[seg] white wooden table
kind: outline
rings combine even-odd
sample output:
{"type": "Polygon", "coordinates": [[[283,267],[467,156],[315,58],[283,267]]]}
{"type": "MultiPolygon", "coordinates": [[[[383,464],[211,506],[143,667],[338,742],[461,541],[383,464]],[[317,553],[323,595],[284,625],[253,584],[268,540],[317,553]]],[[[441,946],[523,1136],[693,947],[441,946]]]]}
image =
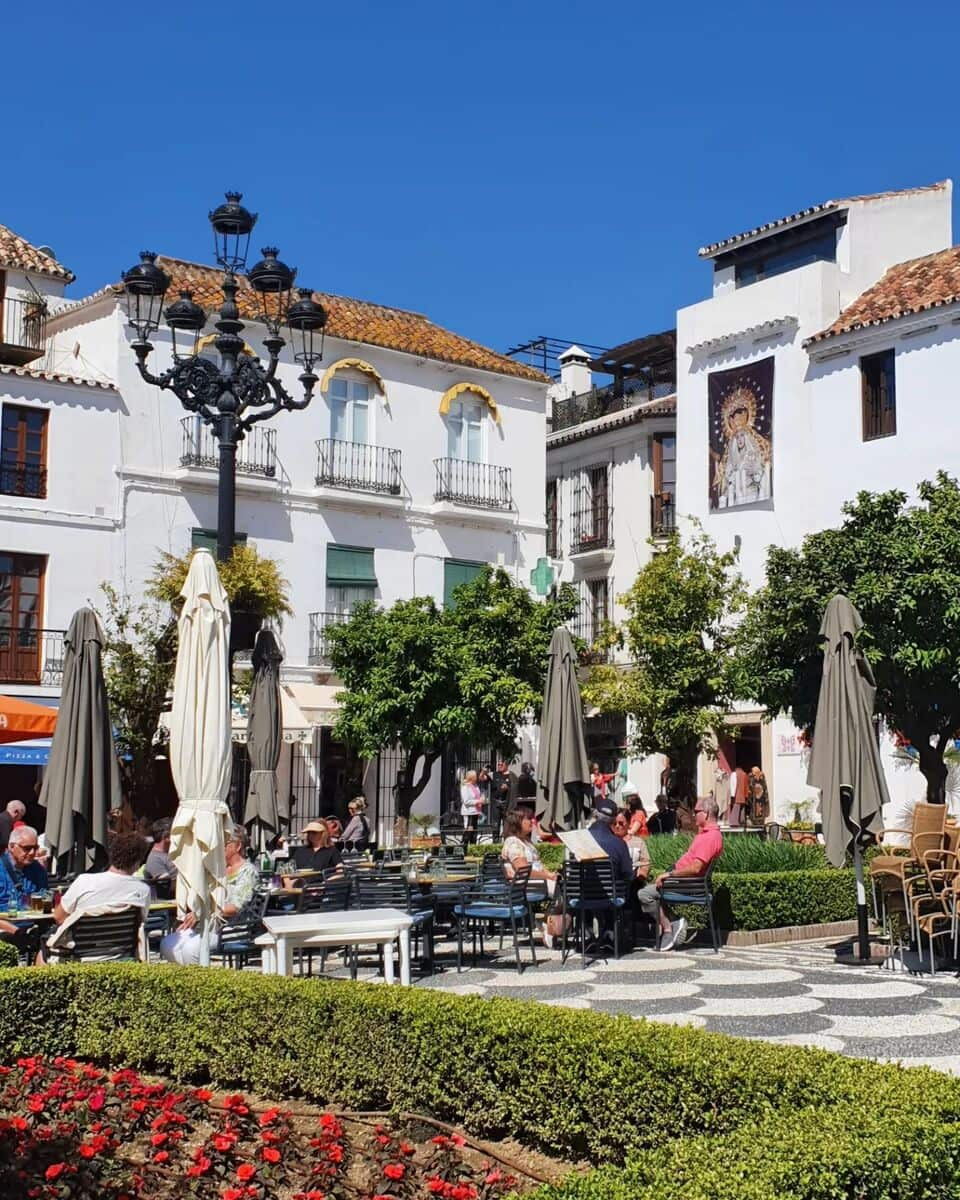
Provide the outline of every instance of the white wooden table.
{"type": "Polygon", "coordinates": [[[263,974],[292,975],[292,950],[367,944],[383,946],[384,978],[387,984],[394,983],[393,943],[399,940],[400,983],[410,985],[410,930],[413,924],[412,916],[398,908],[381,908],[282,915],[268,914],[262,919],[267,932],[256,940],[262,948],[263,974]]]}

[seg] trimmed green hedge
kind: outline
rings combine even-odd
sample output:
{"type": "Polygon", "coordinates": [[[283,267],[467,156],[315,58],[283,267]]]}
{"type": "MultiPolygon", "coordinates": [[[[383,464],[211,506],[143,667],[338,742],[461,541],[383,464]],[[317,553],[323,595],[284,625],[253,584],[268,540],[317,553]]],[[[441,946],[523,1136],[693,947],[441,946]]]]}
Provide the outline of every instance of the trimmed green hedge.
{"type": "Polygon", "coordinates": [[[943,1200],[960,1191],[960,1081],[927,1069],[903,1069],[796,1047],[785,1047],[597,1013],[548,1008],[525,1001],[493,1000],[332,981],[279,979],[219,970],[108,964],[0,971],[0,1065],[22,1054],[68,1055],[281,1098],[298,1096],[349,1108],[418,1110],[464,1125],[480,1137],[512,1136],[560,1156],[588,1158],[602,1169],[538,1191],[539,1200],[943,1200]]]}
{"type": "Polygon", "coordinates": [[[0,968],[17,966],[19,962],[19,957],[17,949],[13,944],[6,942],[0,941],[0,968]]]}

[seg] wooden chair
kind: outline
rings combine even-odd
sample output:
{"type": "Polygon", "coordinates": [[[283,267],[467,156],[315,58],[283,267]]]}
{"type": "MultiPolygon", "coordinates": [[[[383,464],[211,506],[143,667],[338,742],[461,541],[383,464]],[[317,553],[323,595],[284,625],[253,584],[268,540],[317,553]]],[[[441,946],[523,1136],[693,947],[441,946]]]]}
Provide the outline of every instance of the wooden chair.
{"type": "Polygon", "coordinates": [[[915,807],[910,830],[883,830],[879,838],[882,845],[885,834],[907,834],[911,838],[909,847],[893,847],[891,853],[877,855],[870,861],[869,872],[874,894],[875,908],[885,929],[886,925],[885,892],[899,891],[903,899],[903,905],[911,924],[911,933],[916,934],[912,916],[912,902],[907,880],[924,871],[925,855],[929,852],[942,853],[945,849],[945,827],[947,812],[946,805],[919,803],[915,807]]]}

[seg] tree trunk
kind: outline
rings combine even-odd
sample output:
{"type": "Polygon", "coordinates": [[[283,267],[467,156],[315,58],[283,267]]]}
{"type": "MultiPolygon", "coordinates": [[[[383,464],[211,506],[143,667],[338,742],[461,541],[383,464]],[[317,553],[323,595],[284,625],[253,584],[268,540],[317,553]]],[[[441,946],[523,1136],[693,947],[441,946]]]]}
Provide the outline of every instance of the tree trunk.
{"type": "Polygon", "coordinates": [[[409,752],[398,780],[396,807],[397,817],[408,821],[414,803],[425,789],[430,779],[433,765],[440,756],[439,752],[423,752],[418,750],[409,752]],[[422,758],[423,762],[420,777],[414,782],[414,775],[417,762],[422,758]]]}
{"type": "Polygon", "coordinates": [[[926,779],[927,789],[926,799],[928,803],[943,804],[946,799],[946,784],[948,769],[943,760],[943,753],[946,743],[945,738],[940,738],[936,746],[930,745],[928,740],[914,741],[919,757],[919,769],[926,779]]]}

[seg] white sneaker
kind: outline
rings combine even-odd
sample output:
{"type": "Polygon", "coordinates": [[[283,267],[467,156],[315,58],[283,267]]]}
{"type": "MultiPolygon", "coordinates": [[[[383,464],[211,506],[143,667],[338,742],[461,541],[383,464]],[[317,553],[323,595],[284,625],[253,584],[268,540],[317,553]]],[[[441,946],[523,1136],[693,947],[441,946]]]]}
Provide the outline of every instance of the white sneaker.
{"type": "Polygon", "coordinates": [[[661,939],[659,949],[662,952],[673,950],[676,940],[675,934],[672,930],[669,935],[661,935],[661,939]]]}
{"type": "Polygon", "coordinates": [[[688,925],[686,919],[681,918],[670,923],[673,934],[673,945],[678,947],[685,941],[687,932],[688,925]]]}

